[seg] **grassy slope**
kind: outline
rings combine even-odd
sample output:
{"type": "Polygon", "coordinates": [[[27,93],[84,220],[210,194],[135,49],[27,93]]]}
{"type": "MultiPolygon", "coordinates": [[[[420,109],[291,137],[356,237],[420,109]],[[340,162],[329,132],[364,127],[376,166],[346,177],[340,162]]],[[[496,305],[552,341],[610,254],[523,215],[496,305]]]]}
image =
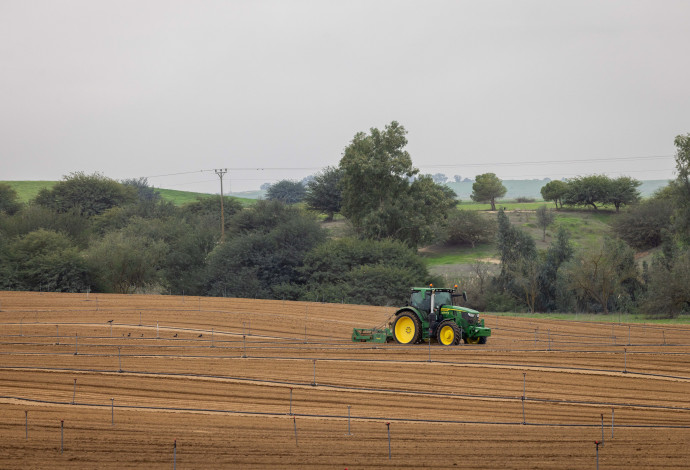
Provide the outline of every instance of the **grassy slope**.
{"type": "MultiPolygon", "coordinates": [[[[46,188],[51,189],[58,181],[0,181],[8,184],[17,191],[20,202],[24,203],[29,201],[35,197],[41,189],[46,188]]],[[[156,189],[165,200],[172,201],[175,205],[179,206],[189,202],[195,201],[198,197],[211,197],[215,195],[209,194],[166,189],[156,189]]],[[[256,199],[250,198],[237,198],[245,205],[249,205],[254,203],[256,199]]]]}
{"type": "MultiPolygon", "coordinates": [[[[564,227],[570,232],[572,241],[576,248],[583,247],[593,247],[600,243],[605,235],[609,233],[611,219],[616,216],[615,212],[608,210],[601,210],[596,212],[592,210],[561,210],[556,212],[556,221],[546,230],[546,241],[542,241],[543,235],[542,229],[537,225],[535,212],[529,204],[516,204],[516,209],[505,211],[512,224],[524,230],[534,238],[538,249],[543,250],[549,246],[559,227],[564,227]]],[[[495,259],[497,255],[496,243],[489,243],[473,247],[458,247],[442,245],[436,245],[424,248],[420,252],[433,272],[437,274],[468,274],[471,270],[471,264],[477,260],[495,259]]],[[[463,204],[461,209],[472,210],[480,210],[470,204],[463,204]]],[[[495,218],[497,214],[487,211],[483,216],[495,218]]],[[[536,204],[537,208],[543,204],[536,204]]]]}
{"type": "Polygon", "coordinates": [[[38,194],[41,189],[45,188],[50,189],[58,182],[56,181],[0,181],[1,183],[5,183],[12,187],[17,193],[20,202],[25,203],[32,199],[38,194]]]}

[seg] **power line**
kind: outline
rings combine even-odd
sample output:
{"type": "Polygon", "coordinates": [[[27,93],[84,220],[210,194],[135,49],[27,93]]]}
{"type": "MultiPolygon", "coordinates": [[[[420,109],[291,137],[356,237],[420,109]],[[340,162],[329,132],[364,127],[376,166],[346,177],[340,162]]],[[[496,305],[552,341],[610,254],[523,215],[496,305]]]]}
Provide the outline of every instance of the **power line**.
{"type": "MultiPolygon", "coordinates": [[[[420,165],[424,168],[455,168],[470,167],[503,166],[535,165],[554,164],[570,164],[585,163],[608,162],[636,161],[666,159],[675,158],[671,155],[652,155],[650,156],[610,157],[603,157],[579,159],[555,160],[524,161],[506,162],[467,163],[447,164],[430,164],[420,165]]],[[[284,166],[278,167],[228,167],[228,171],[307,171],[320,170],[326,167],[288,167],[284,166]]],[[[183,175],[215,171],[212,169],[204,169],[199,170],[156,175],[144,176],[146,178],[154,178],[183,175]]]]}

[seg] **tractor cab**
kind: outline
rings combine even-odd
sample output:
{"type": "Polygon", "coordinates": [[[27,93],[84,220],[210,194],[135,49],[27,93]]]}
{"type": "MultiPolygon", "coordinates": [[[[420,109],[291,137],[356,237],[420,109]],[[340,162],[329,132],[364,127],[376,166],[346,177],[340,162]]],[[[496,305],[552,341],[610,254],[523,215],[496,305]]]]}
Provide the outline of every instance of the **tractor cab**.
{"type": "Polygon", "coordinates": [[[452,294],[453,290],[449,289],[419,288],[413,288],[411,295],[409,305],[424,313],[429,314],[433,312],[437,312],[442,305],[452,305],[452,294]]]}

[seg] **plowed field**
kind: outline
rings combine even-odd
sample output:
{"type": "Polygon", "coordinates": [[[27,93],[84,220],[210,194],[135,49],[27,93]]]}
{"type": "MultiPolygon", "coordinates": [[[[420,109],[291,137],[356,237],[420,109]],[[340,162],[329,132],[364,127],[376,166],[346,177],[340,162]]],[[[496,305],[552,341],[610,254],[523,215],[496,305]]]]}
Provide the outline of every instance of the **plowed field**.
{"type": "Polygon", "coordinates": [[[443,346],[351,343],[352,328],[383,325],[395,309],[333,304],[171,296],[134,296],[0,292],[0,468],[288,468],[594,468],[598,439],[600,468],[690,468],[690,327],[520,319],[483,315],[493,334],[486,345],[443,346]]]}

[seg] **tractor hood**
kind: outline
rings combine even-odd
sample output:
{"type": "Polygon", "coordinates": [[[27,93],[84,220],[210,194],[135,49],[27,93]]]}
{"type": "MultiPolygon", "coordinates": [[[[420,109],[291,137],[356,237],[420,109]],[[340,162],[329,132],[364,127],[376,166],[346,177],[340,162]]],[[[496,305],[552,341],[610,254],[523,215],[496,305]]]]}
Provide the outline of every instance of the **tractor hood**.
{"type": "Polygon", "coordinates": [[[444,309],[453,310],[467,313],[475,315],[477,315],[481,312],[468,308],[459,306],[449,305],[444,305],[440,308],[444,309]]]}

